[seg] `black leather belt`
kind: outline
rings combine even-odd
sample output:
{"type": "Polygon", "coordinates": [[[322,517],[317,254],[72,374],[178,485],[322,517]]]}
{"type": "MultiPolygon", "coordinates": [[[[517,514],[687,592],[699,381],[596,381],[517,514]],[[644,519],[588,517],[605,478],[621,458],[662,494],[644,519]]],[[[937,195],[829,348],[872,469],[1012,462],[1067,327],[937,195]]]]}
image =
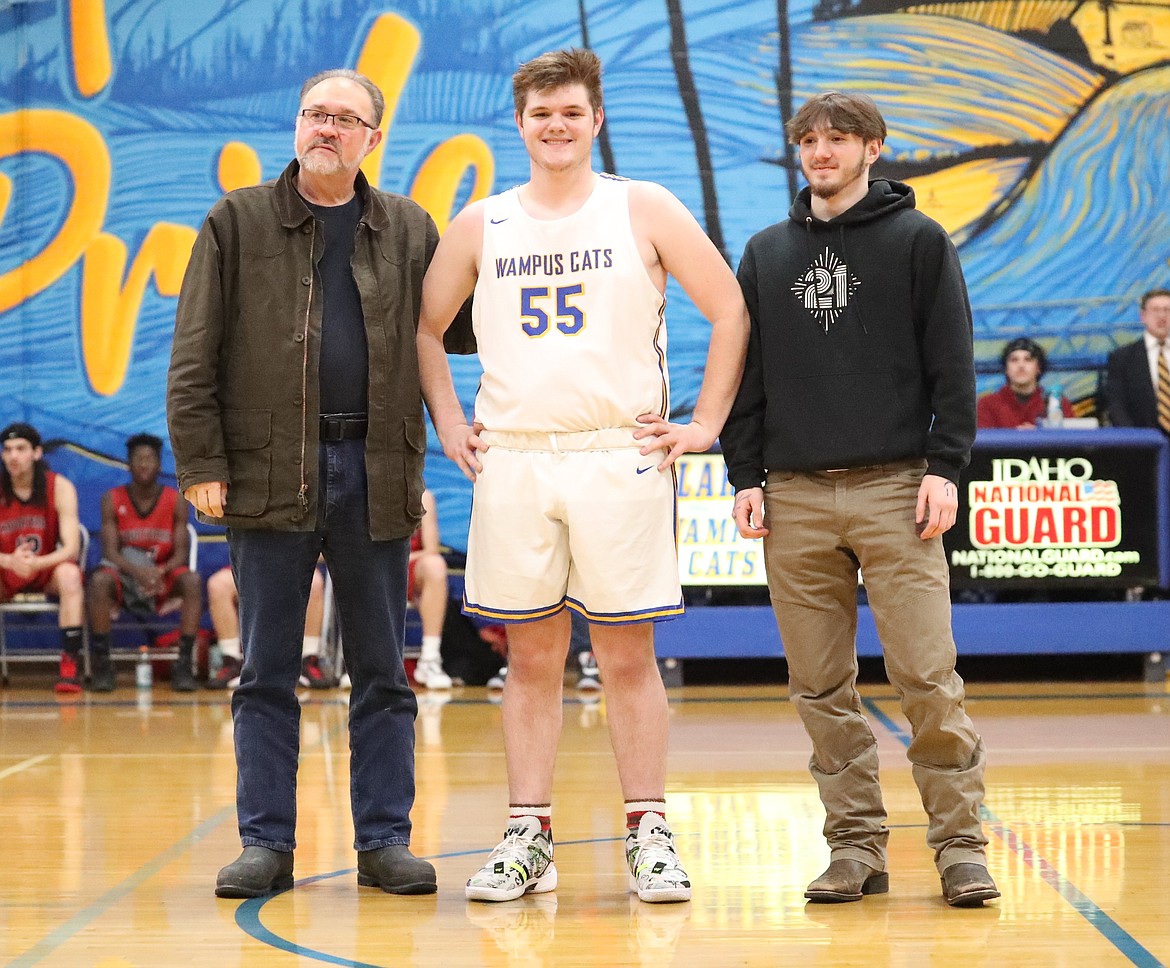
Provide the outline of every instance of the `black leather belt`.
{"type": "Polygon", "coordinates": [[[367,436],[368,424],[368,418],[366,414],[321,414],[320,419],[320,427],[319,438],[321,442],[336,442],[346,440],[363,439],[367,436]]]}

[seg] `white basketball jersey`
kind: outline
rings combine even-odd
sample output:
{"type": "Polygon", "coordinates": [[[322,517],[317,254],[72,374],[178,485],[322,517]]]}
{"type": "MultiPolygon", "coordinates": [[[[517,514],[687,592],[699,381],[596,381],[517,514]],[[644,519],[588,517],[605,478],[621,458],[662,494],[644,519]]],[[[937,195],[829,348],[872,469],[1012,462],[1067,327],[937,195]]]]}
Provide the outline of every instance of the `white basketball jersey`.
{"type": "Polygon", "coordinates": [[[473,319],[483,373],[475,404],[475,418],[489,430],[568,432],[634,426],[638,414],[669,415],[669,397],[666,359],[665,300],[645,269],[631,229],[627,180],[602,174],[587,202],[574,214],[555,220],[537,220],[524,213],[515,188],[485,201],[482,258],[474,294],[473,319]]]}

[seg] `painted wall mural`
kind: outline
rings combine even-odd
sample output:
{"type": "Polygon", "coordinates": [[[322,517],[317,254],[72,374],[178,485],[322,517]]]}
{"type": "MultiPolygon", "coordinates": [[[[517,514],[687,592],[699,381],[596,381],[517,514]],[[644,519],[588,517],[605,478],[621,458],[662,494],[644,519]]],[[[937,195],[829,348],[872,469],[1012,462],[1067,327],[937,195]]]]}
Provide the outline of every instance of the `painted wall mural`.
{"type": "MultiPolygon", "coordinates": [[[[1137,295],[1170,282],[1170,0],[578,0],[206,0],[0,0],[0,420],[29,419],[56,442],[53,465],[79,482],[85,522],[96,524],[99,492],[122,475],[123,440],[140,429],[165,436],[164,389],[175,302],[196,229],[221,192],[276,176],[289,160],[299,82],[318,69],[350,65],[372,76],[386,92],[385,141],[364,165],[371,182],[419,200],[442,228],[467,201],[525,180],[528,163],[512,121],[510,77],[517,63],[548,49],[587,44],[605,61],[607,122],[597,148],[597,167],[663,183],[684,200],[734,266],[750,234],[784,215],[801,178],[782,136],[782,122],[806,97],[828,88],[866,91],[879,101],[891,131],[876,172],[912,183],[921,208],[944,224],[960,249],[975,312],[981,391],[998,386],[998,354],[1004,340],[1026,333],[1048,346],[1066,393],[1089,408],[1107,350],[1138,335],[1137,295]]],[[[686,415],[697,396],[708,328],[676,286],[668,294],[674,409],[686,415]]],[[[445,541],[463,549],[471,489],[440,454],[433,437],[426,478],[438,497],[445,541]]],[[[469,410],[479,372],[471,356],[455,362],[456,385],[469,410]]]]}

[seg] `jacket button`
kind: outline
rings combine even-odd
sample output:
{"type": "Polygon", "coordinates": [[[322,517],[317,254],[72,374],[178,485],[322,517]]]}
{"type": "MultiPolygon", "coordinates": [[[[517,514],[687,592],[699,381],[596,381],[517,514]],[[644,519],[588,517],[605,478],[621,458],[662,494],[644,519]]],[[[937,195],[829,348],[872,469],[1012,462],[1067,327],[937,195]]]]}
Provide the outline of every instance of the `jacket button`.
{"type": "Polygon", "coordinates": [[[306,223],[301,230],[303,234],[310,234],[312,231],[312,227],[310,224],[306,223]]]}
{"type": "Polygon", "coordinates": [[[303,333],[298,332],[294,337],[294,340],[299,343],[299,342],[303,342],[305,337],[303,333]]]}
{"type": "Polygon", "coordinates": [[[310,285],[311,281],[311,277],[306,275],[301,278],[301,283],[306,286],[310,285]]]}

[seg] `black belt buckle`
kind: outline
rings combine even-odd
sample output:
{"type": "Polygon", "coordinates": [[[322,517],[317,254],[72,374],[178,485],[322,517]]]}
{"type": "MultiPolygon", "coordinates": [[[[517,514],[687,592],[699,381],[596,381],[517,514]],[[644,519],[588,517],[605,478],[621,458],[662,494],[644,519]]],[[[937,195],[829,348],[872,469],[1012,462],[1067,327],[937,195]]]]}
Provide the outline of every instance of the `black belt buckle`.
{"type": "Polygon", "coordinates": [[[368,426],[368,418],[364,415],[329,415],[321,414],[320,419],[320,426],[319,439],[323,442],[337,442],[345,440],[362,439],[366,437],[368,426]]]}

